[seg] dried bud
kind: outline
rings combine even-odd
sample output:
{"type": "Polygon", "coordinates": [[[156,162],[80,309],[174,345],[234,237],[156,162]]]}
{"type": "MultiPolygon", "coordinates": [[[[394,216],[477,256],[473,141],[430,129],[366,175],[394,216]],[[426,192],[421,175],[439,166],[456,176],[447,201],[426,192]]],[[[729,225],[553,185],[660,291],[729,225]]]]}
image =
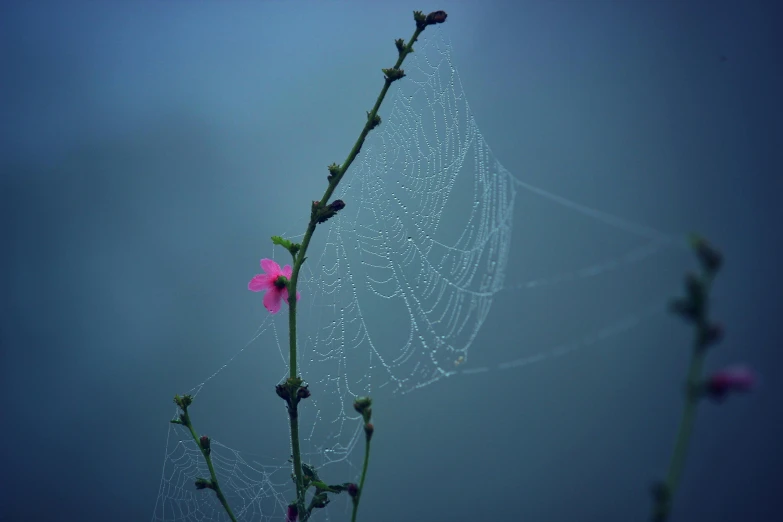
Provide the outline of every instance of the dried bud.
{"type": "Polygon", "coordinates": [[[308,398],[311,396],[311,392],[309,390],[307,385],[306,385],[302,387],[300,387],[297,391],[297,398],[299,399],[303,399],[308,398]]]}
{"type": "Polygon", "coordinates": [[[323,223],[335,215],[338,211],[342,210],[345,206],[344,201],[338,199],[334,201],[328,205],[324,208],[318,208],[318,202],[313,202],[313,212],[316,212],[317,216],[317,223],[323,223]]]}
{"type": "Polygon", "coordinates": [[[290,398],[290,393],[287,385],[285,384],[280,384],[276,385],[275,390],[278,396],[284,400],[288,401],[290,398]]]}
{"type": "Polygon", "coordinates": [[[199,439],[200,444],[202,449],[209,453],[211,448],[210,447],[210,439],[207,435],[202,435],[199,439]]]}
{"type": "Polygon", "coordinates": [[[442,10],[438,10],[428,14],[425,20],[425,25],[432,25],[441,23],[445,22],[447,17],[447,13],[442,10]]]}
{"type": "Polygon", "coordinates": [[[369,422],[365,424],[364,428],[367,440],[370,441],[374,432],[374,426],[373,424],[369,422]]]}
{"type": "Polygon", "coordinates": [[[348,494],[353,498],[357,497],[359,492],[359,490],[358,486],[354,483],[350,483],[347,487],[348,494]]]}
{"type": "Polygon", "coordinates": [[[414,19],[416,23],[416,26],[420,31],[425,29],[429,25],[431,25],[445,22],[447,15],[444,11],[436,11],[429,14],[425,17],[421,11],[414,11],[414,19]]]}

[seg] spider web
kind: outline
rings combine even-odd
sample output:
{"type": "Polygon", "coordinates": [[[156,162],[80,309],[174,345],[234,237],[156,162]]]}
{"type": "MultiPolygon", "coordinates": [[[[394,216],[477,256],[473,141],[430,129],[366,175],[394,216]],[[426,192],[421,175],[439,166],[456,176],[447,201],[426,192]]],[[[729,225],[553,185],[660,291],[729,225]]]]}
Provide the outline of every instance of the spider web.
{"type": "MultiPolygon", "coordinates": [[[[579,339],[491,367],[469,367],[469,351],[499,291],[545,287],[596,276],[643,260],[678,242],[665,234],[579,204],[533,186],[513,176],[495,158],[475,123],[453,62],[451,46],[440,30],[433,30],[405,63],[406,78],[396,82],[382,108],[383,123],[372,131],[336,194],[348,206],[315,233],[303,271],[298,323],[299,365],[314,393],[300,413],[303,460],[321,469],[341,463],[344,481],[357,479],[350,456],[363,434],[361,421],[351,405],[357,396],[407,393],[454,375],[517,368],[562,355],[629,330],[653,312],[653,307],[634,312],[582,335],[579,339]],[[534,279],[509,287],[505,285],[516,195],[521,189],[645,241],[624,254],[577,269],[534,279]]],[[[294,496],[290,463],[236,451],[212,439],[213,457],[222,488],[240,521],[284,520],[286,506],[294,496]]],[[[169,432],[160,489],[152,521],[198,521],[229,520],[213,493],[195,490],[193,480],[210,475],[197,447],[172,425],[169,432]]],[[[198,394],[252,345],[262,340],[277,345],[283,360],[288,360],[286,313],[265,317],[252,340],[224,365],[189,393],[198,394]]],[[[329,519],[329,508],[317,517],[329,519]]]]}

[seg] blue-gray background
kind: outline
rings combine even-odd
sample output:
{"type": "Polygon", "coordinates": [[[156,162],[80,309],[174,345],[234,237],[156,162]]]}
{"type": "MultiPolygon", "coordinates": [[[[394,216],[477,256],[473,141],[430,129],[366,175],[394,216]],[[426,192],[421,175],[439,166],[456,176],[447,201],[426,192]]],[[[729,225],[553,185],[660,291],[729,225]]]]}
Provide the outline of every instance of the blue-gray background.
{"type": "MultiPolygon", "coordinates": [[[[783,46],[777,2],[560,0],[548,2],[450,2],[427,5],[408,2],[4,2],[0,10],[0,90],[2,258],[0,340],[0,521],[148,521],[156,500],[172,396],[199,383],[249,340],[265,311],[244,286],[269,248],[264,239],[287,228],[322,190],[326,164],[343,159],[380,87],[380,69],[394,61],[393,39],[411,34],[411,10],[448,10],[447,26],[464,86],[481,130],[501,163],[521,179],[581,203],[677,234],[699,229],[722,247],[729,259],[715,289],[715,314],[727,322],[728,338],[709,360],[710,369],[739,360],[758,366],[765,380],[759,393],[702,408],[673,520],[778,521],[781,424],[779,339],[780,259],[783,46]]],[[[648,486],[664,472],[678,420],[689,330],[662,313],[622,336],[540,364],[449,380],[375,405],[376,443],[360,518],[366,520],[644,520],[649,508],[648,486]]],[[[669,252],[635,268],[557,288],[500,293],[469,363],[491,366],[579,336],[621,314],[628,303],[666,297],[692,262],[687,256],[669,252]]],[[[601,259],[619,233],[520,191],[507,285],[601,259]]],[[[260,409],[242,426],[253,438],[236,435],[237,447],[271,455],[285,452],[285,415],[260,409]]],[[[280,361],[257,353],[259,390],[269,390],[280,370],[266,371],[262,364],[280,361]]],[[[244,400],[219,387],[213,392],[228,401],[244,400]]]]}

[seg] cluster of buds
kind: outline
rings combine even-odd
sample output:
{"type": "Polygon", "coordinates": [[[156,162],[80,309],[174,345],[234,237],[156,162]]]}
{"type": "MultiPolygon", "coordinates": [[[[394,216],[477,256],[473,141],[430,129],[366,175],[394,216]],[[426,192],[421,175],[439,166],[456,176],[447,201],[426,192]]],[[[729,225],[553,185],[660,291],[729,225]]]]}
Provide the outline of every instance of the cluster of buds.
{"type": "Polygon", "coordinates": [[[173,424],[178,424],[186,426],[190,426],[190,422],[188,413],[187,408],[192,404],[193,398],[191,395],[185,395],[181,396],[177,394],[174,398],[174,403],[180,408],[180,412],[176,418],[169,421],[173,424]]]}
{"type": "Polygon", "coordinates": [[[354,405],[355,410],[362,415],[365,424],[364,427],[366,437],[368,442],[370,441],[374,432],[374,425],[370,422],[372,413],[371,404],[371,397],[360,397],[355,400],[354,405]]]}
{"type": "Polygon", "coordinates": [[[175,394],[174,401],[177,406],[184,411],[187,411],[187,409],[192,403],[193,397],[187,394],[182,396],[175,394]]]}
{"type": "Polygon", "coordinates": [[[286,401],[288,408],[289,414],[293,416],[297,416],[297,406],[300,400],[308,398],[312,395],[308,387],[300,377],[296,377],[292,378],[288,378],[284,383],[276,385],[275,390],[277,395],[281,398],[286,401]]]}
{"type": "Polygon", "coordinates": [[[334,215],[345,207],[344,201],[338,199],[329,204],[324,206],[318,201],[313,201],[311,213],[311,218],[316,220],[316,222],[320,224],[325,222],[334,216],[334,215]]]}
{"type": "MultiPolygon", "coordinates": [[[[696,346],[697,350],[703,350],[721,341],[724,336],[724,327],[719,323],[711,322],[708,317],[707,308],[709,284],[723,264],[723,255],[702,237],[694,235],[689,240],[699,262],[702,273],[700,277],[695,274],[687,274],[685,282],[685,297],[674,300],[671,306],[672,311],[694,325],[697,331],[696,346]]],[[[720,402],[733,392],[743,392],[751,390],[756,384],[756,375],[750,368],[743,366],[732,366],[715,372],[702,382],[694,384],[696,393],[720,402]]]]}

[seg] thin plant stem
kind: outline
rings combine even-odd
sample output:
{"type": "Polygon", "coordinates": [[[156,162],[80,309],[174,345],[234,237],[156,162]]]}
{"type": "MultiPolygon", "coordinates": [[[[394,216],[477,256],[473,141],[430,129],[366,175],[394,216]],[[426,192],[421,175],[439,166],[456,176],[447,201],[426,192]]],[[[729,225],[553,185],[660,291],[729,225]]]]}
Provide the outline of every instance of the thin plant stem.
{"type": "Polygon", "coordinates": [[[360,493],[353,504],[353,508],[352,513],[351,522],[355,522],[361,497],[361,492],[363,492],[364,485],[368,467],[369,462],[370,446],[370,437],[366,437],[365,452],[362,473],[358,490],[360,493]]]}
{"type": "MultiPolygon", "coordinates": [[[[300,247],[294,257],[292,274],[288,284],[289,324],[289,378],[297,378],[297,325],[296,320],[297,302],[296,298],[299,274],[306,257],[307,251],[318,221],[316,214],[312,213],[300,247]]],[[[382,89],[372,109],[368,114],[366,123],[348,156],[344,162],[330,179],[328,186],[319,202],[322,206],[326,205],[346,172],[357,156],[370,130],[374,127],[378,111],[390,87],[394,80],[387,76],[382,89]]],[[[305,514],[305,490],[301,462],[301,454],[299,437],[298,414],[295,404],[289,411],[291,442],[293,466],[297,492],[297,511],[305,514]]],[[[415,32],[407,44],[399,54],[398,60],[392,69],[399,70],[406,56],[411,53],[414,44],[424,28],[417,25],[415,32]]]]}
{"type": "Polygon", "coordinates": [[[708,314],[709,294],[712,282],[712,273],[702,273],[701,282],[703,286],[704,301],[702,305],[702,312],[696,321],[695,335],[686,382],[686,393],[685,403],[679,425],[674,448],[665,480],[658,488],[651,518],[651,522],[663,522],[668,519],[671,508],[672,498],[679,485],[685,462],[693,429],[698,403],[701,397],[700,386],[702,379],[704,360],[707,351],[705,341],[709,327],[708,314]]]}
{"type": "MultiPolygon", "coordinates": [[[[216,495],[232,522],[238,522],[230,507],[227,500],[220,487],[218,478],[215,471],[211,458],[211,450],[203,445],[200,441],[199,437],[192,424],[187,407],[192,399],[190,396],[181,397],[177,396],[174,401],[180,406],[182,412],[178,419],[171,421],[172,423],[184,425],[189,431],[194,441],[201,451],[206,462],[210,473],[210,481],[206,487],[215,491],[216,495]]],[[[198,479],[197,484],[202,480],[198,479]]]]}

